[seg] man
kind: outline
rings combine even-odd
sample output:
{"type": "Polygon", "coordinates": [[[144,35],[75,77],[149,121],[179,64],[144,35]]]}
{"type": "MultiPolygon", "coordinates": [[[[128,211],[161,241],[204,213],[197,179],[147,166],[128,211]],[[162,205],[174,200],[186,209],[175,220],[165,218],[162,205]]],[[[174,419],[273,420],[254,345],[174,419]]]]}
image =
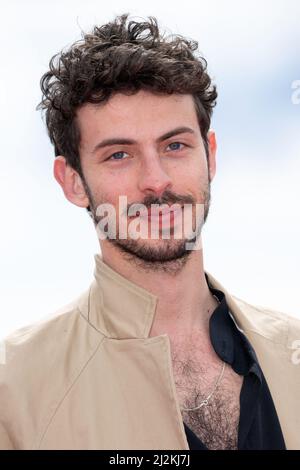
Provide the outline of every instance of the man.
{"type": "Polygon", "coordinates": [[[144,22],[128,21],[128,15],[122,15],[110,23],[97,28],[50,61],[50,69],[41,80],[43,99],[39,107],[45,110],[48,132],[55,149],[54,175],[69,201],[89,211],[99,235],[101,254],[96,255],[95,279],[89,290],[51,319],[22,330],[9,337],[5,343],[6,361],[1,366],[0,405],[0,444],[2,448],[28,449],[300,449],[298,397],[300,392],[299,368],[292,359],[293,345],[300,336],[299,322],[280,313],[256,308],[232,296],[204,269],[201,242],[201,228],[208,215],[211,183],[215,175],[216,138],[209,126],[217,94],[207,73],[205,60],[196,54],[197,43],[178,37],[163,37],[154,18],[144,22]],[[186,231],[179,231],[188,219],[190,215],[192,223],[186,231]],[[138,224],[145,237],[138,236],[138,224]],[[198,207],[204,210],[199,218],[198,207]]]}

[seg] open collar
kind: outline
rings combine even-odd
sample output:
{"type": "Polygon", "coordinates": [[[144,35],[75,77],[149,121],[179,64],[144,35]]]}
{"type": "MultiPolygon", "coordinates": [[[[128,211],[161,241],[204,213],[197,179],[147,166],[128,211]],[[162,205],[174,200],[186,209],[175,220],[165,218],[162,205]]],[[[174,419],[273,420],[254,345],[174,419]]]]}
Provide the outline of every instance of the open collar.
{"type": "MultiPolygon", "coordinates": [[[[79,299],[79,309],[93,327],[105,336],[113,339],[148,338],[154,318],[158,299],[155,295],[125,278],[104,262],[101,254],[95,254],[95,262],[94,279],[87,295],[85,294],[79,299]]],[[[231,316],[237,327],[242,331],[254,331],[279,343],[284,342],[286,335],[286,322],[278,315],[268,315],[267,320],[264,320],[265,316],[261,314],[261,310],[254,307],[230,295],[212,275],[206,271],[205,276],[210,289],[217,289],[224,294],[231,316]]]]}

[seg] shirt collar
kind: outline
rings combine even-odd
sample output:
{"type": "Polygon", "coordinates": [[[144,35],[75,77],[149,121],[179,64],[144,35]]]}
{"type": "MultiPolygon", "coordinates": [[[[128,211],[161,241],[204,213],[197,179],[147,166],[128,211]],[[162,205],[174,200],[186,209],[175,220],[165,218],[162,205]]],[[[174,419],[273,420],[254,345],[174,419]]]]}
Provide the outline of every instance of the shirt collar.
{"type": "Polygon", "coordinates": [[[210,318],[209,326],[211,342],[216,352],[221,359],[232,366],[236,373],[243,375],[247,375],[253,372],[261,381],[262,375],[255,351],[246,337],[236,324],[232,315],[230,314],[225,294],[212,286],[209,277],[205,274],[208,285],[211,291],[219,300],[219,304],[213,313],[210,318]]]}

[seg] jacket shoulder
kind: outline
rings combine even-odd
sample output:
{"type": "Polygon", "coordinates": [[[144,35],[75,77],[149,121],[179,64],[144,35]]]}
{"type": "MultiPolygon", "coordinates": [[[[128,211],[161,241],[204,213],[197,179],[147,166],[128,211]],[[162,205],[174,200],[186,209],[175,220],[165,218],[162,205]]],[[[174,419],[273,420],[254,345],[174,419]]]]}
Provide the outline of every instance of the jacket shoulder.
{"type": "MultiPolygon", "coordinates": [[[[54,351],[58,338],[58,333],[60,341],[62,336],[66,336],[67,332],[71,329],[78,320],[79,313],[76,305],[76,301],[73,302],[63,307],[39,321],[33,323],[25,326],[14,331],[1,341],[2,351],[2,358],[1,363],[5,365],[12,363],[19,359],[24,359],[24,355],[33,352],[34,348],[39,347],[39,355],[45,353],[50,353],[53,348],[54,351]]],[[[32,355],[32,360],[35,358],[32,355]]]]}
{"type": "Polygon", "coordinates": [[[300,319],[278,310],[268,308],[264,306],[251,304],[232,294],[232,298],[242,313],[246,317],[245,328],[253,331],[275,342],[279,342],[284,344],[288,347],[293,347],[292,345],[295,340],[300,340],[300,319]]]}
{"type": "Polygon", "coordinates": [[[0,349],[0,448],[6,448],[3,442],[7,441],[12,442],[13,448],[34,448],[33,436],[39,437],[65,393],[70,388],[101,341],[101,335],[92,328],[78,308],[78,303],[82,296],[43,320],[15,331],[2,341],[0,349]]]}

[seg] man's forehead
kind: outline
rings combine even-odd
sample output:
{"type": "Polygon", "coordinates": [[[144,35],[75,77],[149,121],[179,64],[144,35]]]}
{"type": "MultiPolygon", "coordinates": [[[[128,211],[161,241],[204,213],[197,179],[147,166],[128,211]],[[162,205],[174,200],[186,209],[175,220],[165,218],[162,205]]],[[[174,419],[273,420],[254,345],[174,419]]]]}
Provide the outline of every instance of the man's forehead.
{"type": "Polygon", "coordinates": [[[82,136],[85,135],[88,140],[95,134],[105,136],[113,136],[122,132],[129,138],[134,136],[138,133],[151,130],[154,137],[162,134],[173,128],[186,126],[194,128],[197,133],[198,129],[198,124],[194,101],[192,95],[181,95],[177,94],[167,95],[163,94],[159,95],[145,91],[141,91],[133,95],[127,95],[119,93],[114,95],[108,102],[99,104],[88,103],[83,105],[77,113],[77,118],[82,136]]]}

